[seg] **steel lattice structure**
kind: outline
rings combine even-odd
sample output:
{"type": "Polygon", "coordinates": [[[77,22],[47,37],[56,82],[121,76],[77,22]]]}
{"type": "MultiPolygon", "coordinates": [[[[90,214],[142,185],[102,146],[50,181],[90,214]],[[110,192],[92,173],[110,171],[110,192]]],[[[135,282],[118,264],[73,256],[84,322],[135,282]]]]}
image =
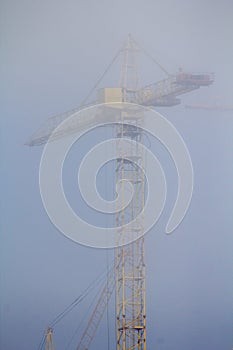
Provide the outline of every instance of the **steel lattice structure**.
{"type": "Polygon", "coordinates": [[[52,336],[53,330],[52,328],[48,328],[46,334],[46,350],[54,350],[53,340],[52,336]]]}
{"type": "MultiPolygon", "coordinates": [[[[116,255],[116,307],[117,313],[116,317],[117,331],[117,350],[141,349],[146,349],[146,310],[145,277],[144,244],[144,238],[140,238],[129,245],[117,246],[116,255]]],[[[132,184],[134,191],[133,199],[125,210],[118,212],[116,219],[116,224],[119,229],[119,236],[123,244],[125,237],[140,237],[143,232],[143,219],[138,220],[138,214],[142,211],[144,206],[145,186],[144,174],[138,165],[134,164],[135,156],[137,159],[137,163],[143,166],[144,160],[144,156],[137,147],[136,155],[129,142],[127,149],[122,148],[118,140],[124,138],[139,142],[143,142],[143,135],[141,127],[143,120],[143,115],[141,111],[133,110],[119,112],[119,118],[121,122],[116,128],[116,148],[117,152],[116,177],[117,182],[121,180],[124,187],[124,180],[128,181],[132,184]],[[136,219],[134,224],[129,232],[123,226],[128,222],[136,219]]],[[[137,68],[135,58],[137,52],[137,48],[130,36],[124,50],[124,64],[121,84],[122,90],[123,102],[128,102],[129,92],[134,93],[138,86],[137,68]]],[[[124,196],[122,202],[122,207],[124,207],[124,196]]]]}

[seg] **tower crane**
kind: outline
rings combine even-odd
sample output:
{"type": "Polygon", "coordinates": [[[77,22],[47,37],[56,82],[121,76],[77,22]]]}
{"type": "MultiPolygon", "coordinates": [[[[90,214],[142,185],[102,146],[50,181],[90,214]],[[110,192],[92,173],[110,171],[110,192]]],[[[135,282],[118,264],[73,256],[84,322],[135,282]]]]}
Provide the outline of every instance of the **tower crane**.
{"type": "MultiPolygon", "coordinates": [[[[90,348],[91,344],[100,324],[111,297],[113,293],[116,282],[115,277],[115,262],[113,261],[111,268],[107,271],[107,275],[105,283],[97,299],[96,305],[92,311],[88,321],[83,331],[78,344],[75,350],[86,350],[90,348]]],[[[50,324],[45,333],[42,337],[39,345],[38,350],[44,349],[45,344],[45,350],[54,350],[53,341],[53,332],[56,325],[63,320],[65,316],[66,316],[83,301],[90,292],[101,282],[103,278],[102,273],[98,278],[89,285],[79,296],[60,313],[58,314],[50,324]]],[[[76,333],[81,327],[80,323],[78,327],[75,332],[76,333]]],[[[73,335],[69,343],[70,344],[73,339],[74,335],[73,335]]]]}
{"type": "MultiPolygon", "coordinates": [[[[116,260],[115,269],[108,283],[108,287],[105,286],[76,350],[88,350],[112,292],[116,285],[116,317],[117,339],[117,350],[146,350],[147,343],[146,332],[146,286],[144,247],[144,238],[140,233],[143,229],[143,218],[140,222],[136,220],[131,230],[136,232],[140,238],[134,242],[125,246],[118,246],[115,252],[116,260]]],[[[213,74],[205,73],[188,73],[181,70],[174,74],[170,74],[164,79],[147,86],[140,87],[137,72],[136,54],[141,50],[139,46],[130,35],[123,49],[119,50],[119,55],[123,52],[123,62],[122,73],[119,87],[111,88],[102,88],[97,91],[97,99],[89,105],[118,102],[126,102],[153,108],[160,107],[170,107],[181,103],[179,96],[202,87],[211,85],[214,80],[213,74]]],[[[118,155],[116,162],[116,180],[127,179],[133,184],[135,195],[126,211],[116,213],[116,223],[121,237],[133,234],[122,229],[128,219],[133,220],[144,207],[145,187],[145,181],[139,169],[131,162],[124,159],[118,145],[116,144],[118,155]]],[[[76,120],[74,124],[66,126],[61,132],[51,134],[61,122],[84,107],[82,106],[49,119],[48,123],[34,135],[27,143],[30,146],[40,145],[47,142],[55,140],[77,130],[85,129],[93,124],[96,119],[101,120],[101,115],[91,115],[87,112],[87,117],[82,121],[76,120]]],[[[122,125],[115,126],[115,132],[116,138],[125,137],[138,142],[143,142],[143,134],[141,130],[143,123],[143,114],[138,111],[123,113],[120,109],[118,112],[122,125]],[[130,117],[131,125],[126,123],[130,117]]],[[[144,165],[144,154],[137,154],[140,164],[144,165]]],[[[45,350],[54,350],[50,347],[45,350]]],[[[48,338],[49,347],[50,334],[48,338]]]]}
{"type": "Polygon", "coordinates": [[[54,350],[53,339],[52,335],[53,331],[53,329],[52,328],[48,328],[46,334],[46,350],[54,350]]]}

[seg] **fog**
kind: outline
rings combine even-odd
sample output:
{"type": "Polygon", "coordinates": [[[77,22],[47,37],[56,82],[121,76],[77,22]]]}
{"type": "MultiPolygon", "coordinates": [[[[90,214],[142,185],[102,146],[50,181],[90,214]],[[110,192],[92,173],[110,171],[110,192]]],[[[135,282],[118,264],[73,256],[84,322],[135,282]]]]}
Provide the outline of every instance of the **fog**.
{"type": "MultiPolygon", "coordinates": [[[[181,97],[183,104],[169,108],[158,108],[159,112],[175,126],[182,136],[190,152],[194,170],[194,189],[191,204],[185,218],[172,235],[165,235],[165,227],[174,203],[177,184],[175,166],[160,143],[151,139],[151,148],[160,159],[167,177],[169,196],[160,220],[146,236],[147,314],[147,345],[149,349],[178,350],[182,349],[215,350],[230,349],[232,345],[232,220],[233,200],[232,177],[233,122],[232,111],[222,109],[210,110],[185,108],[185,104],[232,106],[233,56],[232,38],[233,28],[233,5],[231,1],[169,0],[122,1],[92,0],[3,1],[1,6],[1,227],[1,349],[7,350],[22,349],[37,349],[44,331],[51,321],[85,289],[108,266],[113,257],[113,251],[90,248],[77,244],[66,238],[52,224],[43,207],[39,186],[39,167],[43,146],[30,148],[23,144],[50,116],[78,107],[91,90],[129,34],[173,75],[180,67],[189,72],[215,72],[215,81],[213,85],[189,93],[181,97]]],[[[80,338],[80,331],[71,339],[95,295],[95,290],[90,299],[85,299],[76,310],[54,328],[55,350],[75,349],[80,338]]],[[[84,217],[92,216],[82,202],[77,202],[74,192],[78,162],[93,144],[104,138],[103,132],[93,137],[85,138],[76,146],[68,162],[65,176],[67,195],[84,217]]],[[[104,316],[103,321],[93,341],[92,348],[115,349],[114,296],[108,307],[108,317],[104,316]]],[[[140,79],[142,86],[155,82],[164,77],[163,72],[149,59],[142,55],[140,63],[140,79]]],[[[119,62],[106,75],[99,87],[118,85],[119,80],[119,62]]],[[[107,195],[113,190],[107,171],[103,170],[99,185],[101,191],[107,195]]]]}

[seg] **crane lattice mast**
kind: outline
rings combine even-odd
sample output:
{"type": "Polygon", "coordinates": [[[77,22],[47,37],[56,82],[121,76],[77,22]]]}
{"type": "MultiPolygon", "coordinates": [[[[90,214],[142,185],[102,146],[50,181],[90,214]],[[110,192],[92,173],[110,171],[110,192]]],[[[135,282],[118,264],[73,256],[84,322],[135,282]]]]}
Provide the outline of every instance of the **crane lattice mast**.
{"type": "MultiPolygon", "coordinates": [[[[117,313],[116,317],[117,331],[117,350],[127,350],[131,349],[146,350],[146,311],[145,278],[144,243],[144,238],[140,238],[129,245],[118,246],[116,250],[116,307],[117,313]]],[[[141,169],[133,163],[135,155],[139,164],[143,165],[144,159],[143,155],[138,151],[136,155],[129,147],[123,150],[119,143],[116,141],[117,154],[116,175],[117,181],[122,181],[124,187],[124,180],[130,181],[134,188],[134,195],[132,201],[126,209],[117,213],[116,222],[119,231],[118,233],[122,243],[126,237],[140,237],[143,231],[143,220],[137,218],[130,232],[123,227],[128,221],[133,221],[143,209],[144,205],[144,185],[145,187],[144,175],[141,169]],[[127,160],[124,156],[127,155],[127,160]]],[[[128,96],[135,93],[138,88],[138,83],[137,68],[135,59],[138,49],[130,35],[124,50],[124,61],[121,80],[122,96],[122,102],[129,102],[128,96]]],[[[119,112],[121,122],[116,128],[116,139],[123,138],[128,138],[134,141],[142,142],[143,136],[140,126],[142,126],[143,116],[140,111],[123,111],[119,112]],[[130,120],[130,124],[126,122],[130,120]]],[[[124,208],[124,197],[122,205],[124,208]]]]}

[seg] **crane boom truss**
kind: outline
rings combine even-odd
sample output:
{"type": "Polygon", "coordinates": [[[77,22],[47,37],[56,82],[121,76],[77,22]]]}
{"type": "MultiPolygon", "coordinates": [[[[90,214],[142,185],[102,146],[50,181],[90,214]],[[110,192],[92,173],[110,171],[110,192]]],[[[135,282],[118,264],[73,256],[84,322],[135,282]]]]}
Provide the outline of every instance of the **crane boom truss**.
{"type": "Polygon", "coordinates": [[[53,331],[53,329],[52,328],[48,328],[46,334],[46,350],[54,350],[53,339],[52,335],[53,331]]]}
{"type": "Polygon", "coordinates": [[[107,281],[100,295],[96,305],[86,326],[76,350],[85,350],[89,349],[92,341],[95,335],[97,330],[105,311],[112,294],[115,287],[115,264],[112,269],[110,271],[108,276],[107,281]]]}

